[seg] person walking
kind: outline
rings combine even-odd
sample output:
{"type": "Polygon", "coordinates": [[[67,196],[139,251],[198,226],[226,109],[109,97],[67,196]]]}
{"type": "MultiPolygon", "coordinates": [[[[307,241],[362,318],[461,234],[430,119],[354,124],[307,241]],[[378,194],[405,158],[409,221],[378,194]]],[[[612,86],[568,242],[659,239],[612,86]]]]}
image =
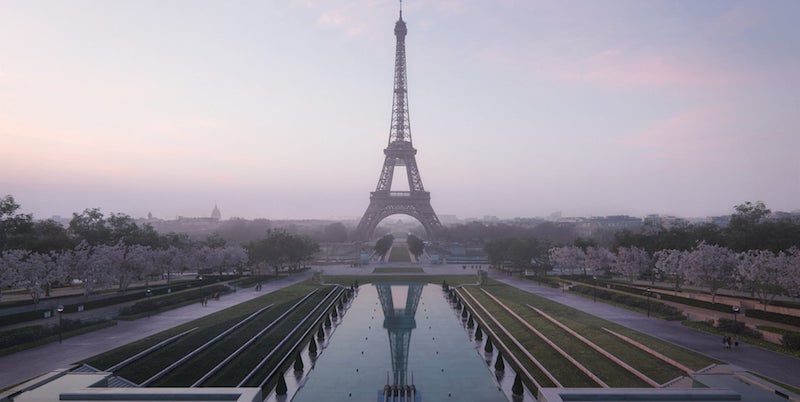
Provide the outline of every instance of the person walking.
{"type": "Polygon", "coordinates": [[[737,350],[739,346],[739,339],[737,334],[734,338],[734,344],[736,348],[737,350]]]}

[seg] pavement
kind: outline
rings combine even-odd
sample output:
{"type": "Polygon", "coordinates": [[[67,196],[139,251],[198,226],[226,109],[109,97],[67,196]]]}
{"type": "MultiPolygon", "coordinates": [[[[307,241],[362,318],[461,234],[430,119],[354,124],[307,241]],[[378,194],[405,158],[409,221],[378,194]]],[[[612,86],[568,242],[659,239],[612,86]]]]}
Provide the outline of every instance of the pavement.
{"type": "Polygon", "coordinates": [[[800,359],[744,343],[738,349],[728,350],[723,348],[721,337],[684,326],[679,322],[647,317],[643,314],[580,296],[573,293],[540,285],[532,281],[519,277],[510,277],[493,273],[492,278],[501,282],[596,316],[657,338],[682,346],[720,361],[738,366],[789,385],[800,387],[800,359]]]}
{"type": "Polygon", "coordinates": [[[257,292],[253,288],[243,289],[220,297],[219,301],[209,300],[208,306],[203,307],[199,302],[132,321],[119,321],[117,325],[66,339],[61,343],[52,343],[0,357],[0,389],[6,388],[51,371],[69,366],[74,363],[115,348],[138,340],[207,315],[241,303],[305,280],[312,276],[308,271],[281,279],[264,283],[261,291],[257,292]]]}
{"type": "Polygon", "coordinates": [[[383,275],[392,276],[403,275],[399,273],[377,274],[373,274],[373,270],[378,267],[415,268],[422,268],[424,272],[409,272],[409,275],[477,275],[478,270],[475,265],[451,264],[410,263],[406,262],[401,263],[397,262],[389,262],[385,263],[375,263],[365,266],[352,267],[348,265],[332,265],[316,266],[312,267],[312,271],[320,271],[325,275],[383,275]]]}

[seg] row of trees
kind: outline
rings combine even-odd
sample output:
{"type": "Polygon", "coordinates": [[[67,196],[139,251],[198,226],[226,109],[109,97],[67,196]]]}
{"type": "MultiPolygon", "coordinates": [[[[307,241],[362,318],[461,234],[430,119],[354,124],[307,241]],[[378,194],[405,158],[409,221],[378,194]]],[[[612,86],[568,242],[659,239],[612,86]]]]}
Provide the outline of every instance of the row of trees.
{"type": "Polygon", "coordinates": [[[712,293],[712,303],[719,289],[728,287],[750,292],[766,306],[779,295],[800,296],[800,249],[793,247],[785,251],[755,250],[736,252],[726,247],[701,242],[689,250],[667,249],[658,251],[652,254],[644,249],[636,247],[619,247],[615,253],[606,248],[593,246],[583,248],[576,246],[555,247],[549,250],[549,259],[553,266],[572,273],[578,270],[585,275],[611,272],[623,276],[631,281],[641,277],[648,277],[654,281],[658,278],[670,278],[674,281],[676,290],[685,283],[705,287],[712,293]]]}
{"type": "Polygon", "coordinates": [[[38,303],[41,297],[50,295],[50,291],[53,287],[74,282],[80,283],[87,297],[97,289],[115,286],[122,292],[126,291],[131,283],[138,281],[148,281],[154,278],[166,278],[168,283],[174,273],[192,270],[199,272],[211,271],[220,273],[240,270],[248,262],[246,250],[239,246],[203,247],[180,248],[173,246],[162,249],[137,244],[127,245],[121,241],[112,245],[94,245],[84,242],[71,249],[56,251],[40,252],[18,249],[4,251],[0,253],[0,288],[25,288],[34,302],[38,303]]]}
{"type": "Polygon", "coordinates": [[[624,231],[616,233],[614,245],[618,247],[638,247],[653,253],[665,249],[691,250],[699,241],[724,246],[738,252],[750,250],[770,250],[774,252],[783,251],[795,246],[800,246],[800,221],[789,218],[780,218],[770,217],[772,212],[764,203],[760,202],[748,202],[735,206],[727,227],[721,227],[710,223],[684,226],[666,229],[662,228],[647,228],[639,232],[624,231]]]}
{"type": "Polygon", "coordinates": [[[296,269],[300,268],[303,263],[309,261],[319,250],[319,246],[316,241],[306,236],[298,235],[289,233],[283,230],[269,230],[266,237],[260,240],[250,242],[247,246],[247,251],[250,261],[258,266],[275,269],[276,276],[280,269],[288,266],[296,269]]]}

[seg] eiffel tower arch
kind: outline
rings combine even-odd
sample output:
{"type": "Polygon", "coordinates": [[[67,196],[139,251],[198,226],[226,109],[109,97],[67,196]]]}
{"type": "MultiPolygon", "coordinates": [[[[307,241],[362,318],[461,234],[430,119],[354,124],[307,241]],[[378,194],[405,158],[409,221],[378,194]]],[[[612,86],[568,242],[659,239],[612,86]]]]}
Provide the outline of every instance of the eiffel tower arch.
{"type": "Polygon", "coordinates": [[[384,150],[385,159],[375,191],[370,193],[370,203],[353,235],[355,240],[367,241],[371,239],[379,222],[391,215],[404,214],[415,218],[423,225],[429,239],[435,238],[442,226],[430,203],[430,193],[424,189],[416,159],[416,150],[413,146],[411,134],[408,103],[405,43],[407,29],[401,10],[399,20],[395,23],[396,48],[392,113],[388,145],[384,150]],[[392,191],[394,168],[401,165],[406,169],[409,191],[392,191]]]}

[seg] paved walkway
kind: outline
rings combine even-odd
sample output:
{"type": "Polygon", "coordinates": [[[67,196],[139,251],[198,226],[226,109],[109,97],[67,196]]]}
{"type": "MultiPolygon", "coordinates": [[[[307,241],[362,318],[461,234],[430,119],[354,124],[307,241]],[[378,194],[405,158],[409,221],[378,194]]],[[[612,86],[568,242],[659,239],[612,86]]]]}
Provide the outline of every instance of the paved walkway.
{"type": "Polygon", "coordinates": [[[373,274],[374,269],[380,267],[388,267],[413,268],[418,267],[422,268],[424,272],[412,272],[408,275],[477,275],[477,269],[467,264],[465,269],[462,264],[450,264],[408,263],[395,263],[375,263],[364,266],[352,267],[348,265],[335,265],[313,266],[311,271],[322,271],[323,275],[336,276],[360,275],[393,276],[402,275],[398,273],[373,274]]]}
{"type": "Polygon", "coordinates": [[[237,292],[222,296],[219,301],[210,300],[207,307],[201,306],[199,302],[134,321],[119,321],[116,326],[65,339],[63,343],[51,343],[9,355],[0,357],[0,390],[56,369],[62,368],[95,355],[218,311],[307,279],[312,275],[308,271],[282,279],[263,283],[263,291],[257,292],[253,288],[242,289],[237,292]]]}
{"type": "Polygon", "coordinates": [[[510,277],[498,275],[491,275],[494,279],[520,289],[577,309],[638,331],[679,345],[727,363],[739,366],[793,386],[800,386],[800,359],[746,344],[741,345],[739,350],[725,350],[720,337],[684,326],[679,322],[650,318],[636,312],[601,302],[596,302],[572,293],[539,285],[533,281],[518,277],[510,277]]]}

